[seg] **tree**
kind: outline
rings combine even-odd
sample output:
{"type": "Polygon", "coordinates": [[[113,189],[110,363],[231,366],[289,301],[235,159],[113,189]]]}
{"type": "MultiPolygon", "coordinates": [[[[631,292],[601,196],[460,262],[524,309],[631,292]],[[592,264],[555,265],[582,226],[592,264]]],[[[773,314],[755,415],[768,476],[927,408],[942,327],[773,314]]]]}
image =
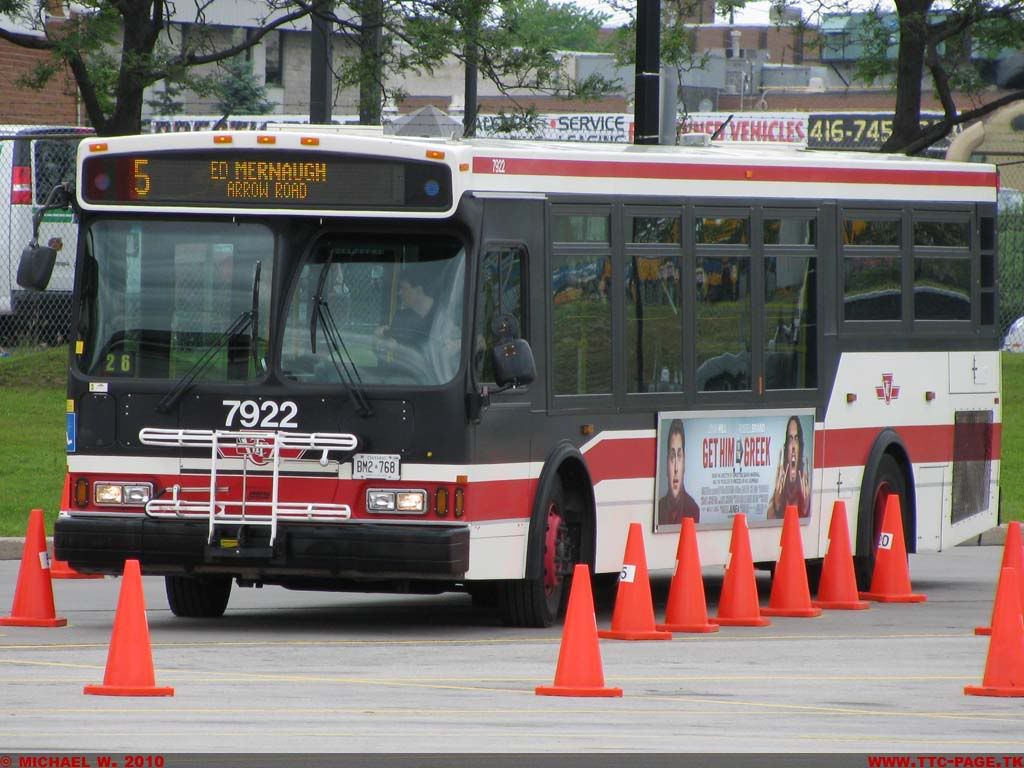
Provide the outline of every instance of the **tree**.
{"type": "MultiPolygon", "coordinates": [[[[857,61],[853,75],[864,83],[891,82],[895,90],[895,110],[892,133],[882,146],[880,151],[918,154],[949,134],[954,127],[979,119],[1009,103],[1024,99],[1024,85],[1010,76],[994,78],[986,74],[1009,51],[1018,49],[1024,32],[1024,0],[951,0],[941,3],[936,0],[893,0],[894,6],[874,0],[872,5],[856,12],[852,42],[860,44],[865,52],[857,61]],[[929,82],[944,111],[943,119],[921,126],[921,100],[929,82]],[[986,92],[993,84],[1011,90],[983,101],[986,92]]],[[[830,13],[849,13],[845,8],[825,0],[817,0],[808,17],[798,22],[807,28],[830,13]]]]}
{"type": "Polygon", "coordinates": [[[274,104],[266,100],[266,88],[253,74],[250,63],[242,56],[231,59],[223,68],[223,75],[217,78],[211,90],[218,98],[218,108],[223,115],[240,114],[264,114],[273,110],[274,104]]]}
{"type": "Polygon", "coordinates": [[[516,104],[519,92],[541,93],[572,98],[593,98],[609,92],[615,85],[595,75],[580,83],[567,76],[559,51],[595,38],[605,15],[580,9],[571,3],[549,5],[545,0],[355,0],[338,6],[334,16],[340,34],[353,42],[335,74],[341,86],[360,86],[362,119],[366,95],[397,100],[404,95],[388,84],[391,75],[412,71],[429,74],[448,57],[454,57],[466,63],[516,104]],[[350,9],[360,20],[355,22],[343,13],[350,9]]]}
{"type": "MultiPolygon", "coordinates": [[[[204,24],[205,14],[218,0],[197,0],[187,37],[176,43],[170,36],[172,5],[168,0],[81,0],[73,5],[74,12],[57,22],[46,23],[46,10],[55,0],[0,0],[0,12],[40,31],[38,36],[0,27],[0,38],[20,46],[50,52],[52,57],[23,80],[25,84],[39,86],[65,68],[73,75],[89,120],[100,136],[139,132],[145,89],[161,81],[196,90],[209,90],[196,67],[230,60],[256,45],[272,31],[306,17],[321,7],[304,0],[266,0],[252,5],[266,10],[241,40],[219,41],[215,27],[204,24]]],[[[339,87],[359,86],[361,115],[365,121],[378,121],[388,78],[395,73],[412,70],[428,73],[447,56],[465,57],[466,31],[462,22],[469,10],[479,10],[483,24],[478,40],[480,72],[507,93],[523,88],[570,97],[592,95],[609,86],[595,77],[580,85],[567,78],[556,52],[559,45],[581,34],[568,3],[556,7],[558,36],[546,36],[537,21],[545,6],[540,0],[352,0],[336,3],[328,15],[336,33],[351,40],[339,71],[335,72],[339,87]]],[[[592,23],[599,15],[581,12],[580,17],[592,23]]]]}
{"type": "Polygon", "coordinates": [[[254,46],[269,32],[309,15],[309,8],[304,3],[269,0],[259,26],[240,41],[218,47],[213,35],[203,23],[205,11],[215,0],[196,3],[193,31],[185,45],[173,46],[167,35],[172,8],[166,0],[83,0],[75,4],[73,13],[58,23],[44,23],[49,3],[44,0],[0,0],[0,13],[16,18],[42,32],[42,37],[0,28],[0,38],[23,47],[51,52],[51,59],[37,68],[25,82],[30,85],[43,83],[64,67],[70,71],[76,82],[87,116],[99,135],[135,134],[140,130],[144,88],[166,79],[177,83],[190,84],[189,71],[198,66],[228,60],[254,46]]]}

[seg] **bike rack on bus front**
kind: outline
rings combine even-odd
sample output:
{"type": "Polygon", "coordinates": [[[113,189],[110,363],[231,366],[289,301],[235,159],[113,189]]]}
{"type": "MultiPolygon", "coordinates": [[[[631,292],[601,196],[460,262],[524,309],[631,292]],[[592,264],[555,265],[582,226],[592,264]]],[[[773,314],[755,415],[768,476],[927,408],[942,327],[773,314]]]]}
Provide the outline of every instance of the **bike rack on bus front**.
{"type": "Polygon", "coordinates": [[[359,443],[355,435],[344,433],[305,433],[270,431],[237,431],[143,428],[139,434],[140,443],[160,447],[209,448],[211,452],[209,499],[187,500],[179,498],[182,492],[201,493],[207,489],[184,489],[178,484],[171,486],[171,498],[155,498],[147,503],[145,510],[148,516],[170,518],[207,518],[209,522],[208,543],[213,543],[215,526],[221,524],[270,526],[270,547],[276,542],[278,517],[293,521],[318,521],[333,522],[351,519],[350,505],[315,502],[278,502],[281,450],[320,451],[319,463],[326,467],[331,453],[351,453],[359,443]],[[268,458],[273,462],[271,500],[258,502],[245,499],[249,465],[258,453],[264,464],[268,458]],[[240,500],[218,499],[217,494],[218,463],[227,457],[239,458],[242,462],[242,491],[240,500]],[[269,513],[255,516],[246,512],[269,509],[269,513]]]}

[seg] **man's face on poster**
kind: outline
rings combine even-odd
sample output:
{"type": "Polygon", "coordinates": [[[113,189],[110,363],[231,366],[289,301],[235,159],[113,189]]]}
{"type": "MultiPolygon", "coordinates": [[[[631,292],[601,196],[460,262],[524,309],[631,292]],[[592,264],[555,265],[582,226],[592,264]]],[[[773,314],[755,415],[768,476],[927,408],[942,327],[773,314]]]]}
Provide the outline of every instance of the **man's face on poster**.
{"type": "Polygon", "coordinates": [[[684,453],[682,436],[677,433],[672,433],[669,438],[668,453],[668,468],[669,492],[672,498],[677,498],[681,495],[683,487],[684,453]]]}
{"type": "Polygon", "coordinates": [[[799,429],[797,422],[791,419],[788,423],[787,427],[786,442],[787,482],[795,484],[798,480],[798,474],[800,458],[799,429]]]}

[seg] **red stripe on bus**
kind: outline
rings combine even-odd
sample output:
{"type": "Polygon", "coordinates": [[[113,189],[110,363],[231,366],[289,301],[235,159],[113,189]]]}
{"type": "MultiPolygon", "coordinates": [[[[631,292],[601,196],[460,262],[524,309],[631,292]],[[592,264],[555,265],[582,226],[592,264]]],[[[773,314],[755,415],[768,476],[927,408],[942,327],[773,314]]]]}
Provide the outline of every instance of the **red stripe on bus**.
{"type": "Polygon", "coordinates": [[[602,480],[619,479],[654,478],[656,466],[656,439],[652,438],[643,438],[603,439],[589,448],[584,456],[593,484],[602,480]]]}
{"type": "MultiPolygon", "coordinates": [[[[961,425],[960,430],[974,431],[980,439],[962,440],[954,447],[954,425],[902,426],[893,430],[903,442],[912,463],[934,462],[999,460],[1001,448],[1001,424],[968,426],[961,425]],[[989,444],[985,445],[981,432],[991,427],[989,444]]],[[[861,428],[835,429],[816,434],[814,467],[819,468],[831,468],[849,466],[863,466],[880,431],[876,428],[861,428]]]]}
{"type": "Polygon", "coordinates": [[[730,181],[872,184],[890,184],[975,187],[998,187],[998,176],[994,173],[984,172],[902,169],[834,168],[787,166],[764,166],[621,161],[559,160],[516,158],[501,158],[486,156],[473,158],[473,171],[480,174],[499,175],[563,176],[568,177],[730,181]]]}

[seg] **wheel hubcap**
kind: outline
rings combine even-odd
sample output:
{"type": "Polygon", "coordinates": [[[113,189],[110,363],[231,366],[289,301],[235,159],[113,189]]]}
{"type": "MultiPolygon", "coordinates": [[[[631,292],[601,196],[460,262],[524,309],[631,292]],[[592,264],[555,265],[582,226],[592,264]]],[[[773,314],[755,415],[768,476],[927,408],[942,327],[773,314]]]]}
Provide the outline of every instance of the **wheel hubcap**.
{"type": "Polygon", "coordinates": [[[544,584],[546,593],[550,595],[560,588],[572,565],[570,548],[571,544],[568,529],[560,512],[555,504],[551,503],[548,509],[544,556],[544,584]]]}

